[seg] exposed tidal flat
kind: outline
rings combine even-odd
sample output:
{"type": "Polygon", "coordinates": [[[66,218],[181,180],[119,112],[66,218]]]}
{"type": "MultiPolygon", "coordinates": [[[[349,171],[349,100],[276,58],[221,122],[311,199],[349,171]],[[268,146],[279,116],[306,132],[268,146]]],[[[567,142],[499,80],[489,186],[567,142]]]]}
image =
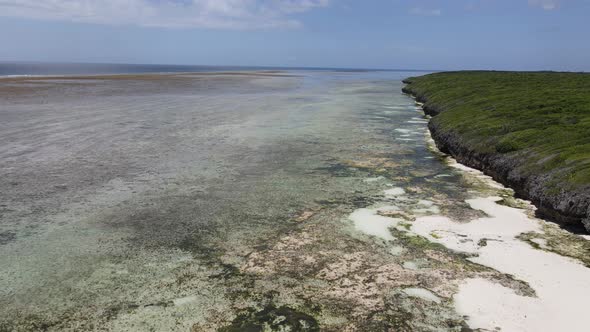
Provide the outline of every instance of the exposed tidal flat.
{"type": "Polygon", "coordinates": [[[586,331],[584,303],[590,297],[589,240],[534,217],[534,207],[485,175],[461,165],[437,151],[428,134],[427,119],[411,98],[401,94],[403,72],[316,72],[270,72],[17,78],[0,79],[0,331],[44,331],[460,331],[501,329],[505,331],[586,331]]]}

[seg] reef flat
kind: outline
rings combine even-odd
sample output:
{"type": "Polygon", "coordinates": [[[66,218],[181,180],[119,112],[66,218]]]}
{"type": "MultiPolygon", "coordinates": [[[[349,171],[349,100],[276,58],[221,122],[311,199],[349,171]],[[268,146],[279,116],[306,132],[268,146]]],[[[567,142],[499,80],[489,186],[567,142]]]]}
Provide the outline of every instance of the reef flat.
{"type": "Polygon", "coordinates": [[[438,147],[443,151],[452,155],[462,163],[484,171],[498,181],[513,188],[519,196],[530,200],[537,206],[539,215],[576,228],[583,226],[590,232],[590,93],[590,74],[583,73],[533,72],[495,72],[465,71],[438,73],[406,79],[403,91],[414,96],[423,106],[426,113],[433,116],[428,126],[438,147]]]}
{"type": "Polygon", "coordinates": [[[532,204],[514,197],[514,192],[474,169],[467,168],[436,149],[428,133],[428,119],[412,99],[401,93],[403,72],[361,72],[267,72],[23,78],[0,79],[0,306],[0,331],[428,331],[515,330],[536,332],[546,330],[586,331],[583,301],[590,297],[589,240],[534,217],[532,204]],[[570,304],[569,310],[553,311],[570,304]]]}

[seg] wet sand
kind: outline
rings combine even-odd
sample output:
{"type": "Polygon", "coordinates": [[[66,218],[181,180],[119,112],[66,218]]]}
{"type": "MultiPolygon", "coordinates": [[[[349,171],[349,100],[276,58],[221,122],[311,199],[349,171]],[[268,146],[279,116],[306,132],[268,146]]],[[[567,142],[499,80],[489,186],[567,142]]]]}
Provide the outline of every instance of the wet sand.
{"type": "MultiPolygon", "coordinates": [[[[426,121],[411,99],[399,92],[406,73],[242,72],[215,74],[134,75],[0,79],[0,267],[0,330],[209,331],[271,330],[344,331],[462,331],[472,328],[511,327],[471,313],[469,286],[481,280],[506,290],[507,295],[532,300],[539,292],[538,285],[508,270],[478,261],[444,241],[445,237],[422,225],[430,218],[446,218],[462,225],[486,216],[485,212],[469,204],[471,199],[499,196],[510,206],[530,216],[531,206],[512,198],[512,192],[455,167],[427,143],[426,121]]],[[[542,223],[515,241],[535,252],[574,257],[567,259],[581,267],[588,240],[568,234],[550,224],[542,223]],[[545,239],[543,249],[528,239],[545,239]]]]}

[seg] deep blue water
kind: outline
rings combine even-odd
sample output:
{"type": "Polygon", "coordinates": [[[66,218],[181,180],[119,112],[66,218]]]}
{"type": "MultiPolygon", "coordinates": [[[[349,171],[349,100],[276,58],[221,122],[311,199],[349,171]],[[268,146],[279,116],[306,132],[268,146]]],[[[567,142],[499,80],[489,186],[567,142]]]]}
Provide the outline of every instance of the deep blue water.
{"type": "Polygon", "coordinates": [[[342,71],[350,72],[367,71],[363,69],[329,68],[308,68],[264,67],[221,66],[203,66],[181,65],[157,65],[135,64],[105,64],[83,63],[48,63],[0,62],[0,76],[21,75],[74,75],[119,74],[148,73],[167,73],[190,72],[242,71],[249,70],[297,70],[295,69],[342,71]]]}

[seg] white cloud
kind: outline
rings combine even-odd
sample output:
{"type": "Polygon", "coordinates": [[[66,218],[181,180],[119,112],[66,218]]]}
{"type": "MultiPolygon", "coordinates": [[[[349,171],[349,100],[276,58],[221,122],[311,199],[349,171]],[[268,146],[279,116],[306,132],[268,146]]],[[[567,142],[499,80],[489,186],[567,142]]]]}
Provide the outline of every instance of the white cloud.
{"type": "Polygon", "coordinates": [[[298,27],[301,23],[291,16],[317,8],[328,7],[330,0],[0,0],[0,16],[6,16],[36,19],[44,19],[103,24],[129,24],[143,26],[174,27],[183,28],[191,27],[221,29],[251,29],[289,27],[298,27]]]}
{"type": "Polygon", "coordinates": [[[415,7],[410,9],[410,14],[424,16],[440,16],[442,13],[443,12],[439,9],[425,9],[421,7],[415,7]]]}
{"type": "Polygon", "coordinates": [[[559,7],[559,0],[528,0],[529,5],[543,8],[545,10],[553,10],[559,7]]]}

